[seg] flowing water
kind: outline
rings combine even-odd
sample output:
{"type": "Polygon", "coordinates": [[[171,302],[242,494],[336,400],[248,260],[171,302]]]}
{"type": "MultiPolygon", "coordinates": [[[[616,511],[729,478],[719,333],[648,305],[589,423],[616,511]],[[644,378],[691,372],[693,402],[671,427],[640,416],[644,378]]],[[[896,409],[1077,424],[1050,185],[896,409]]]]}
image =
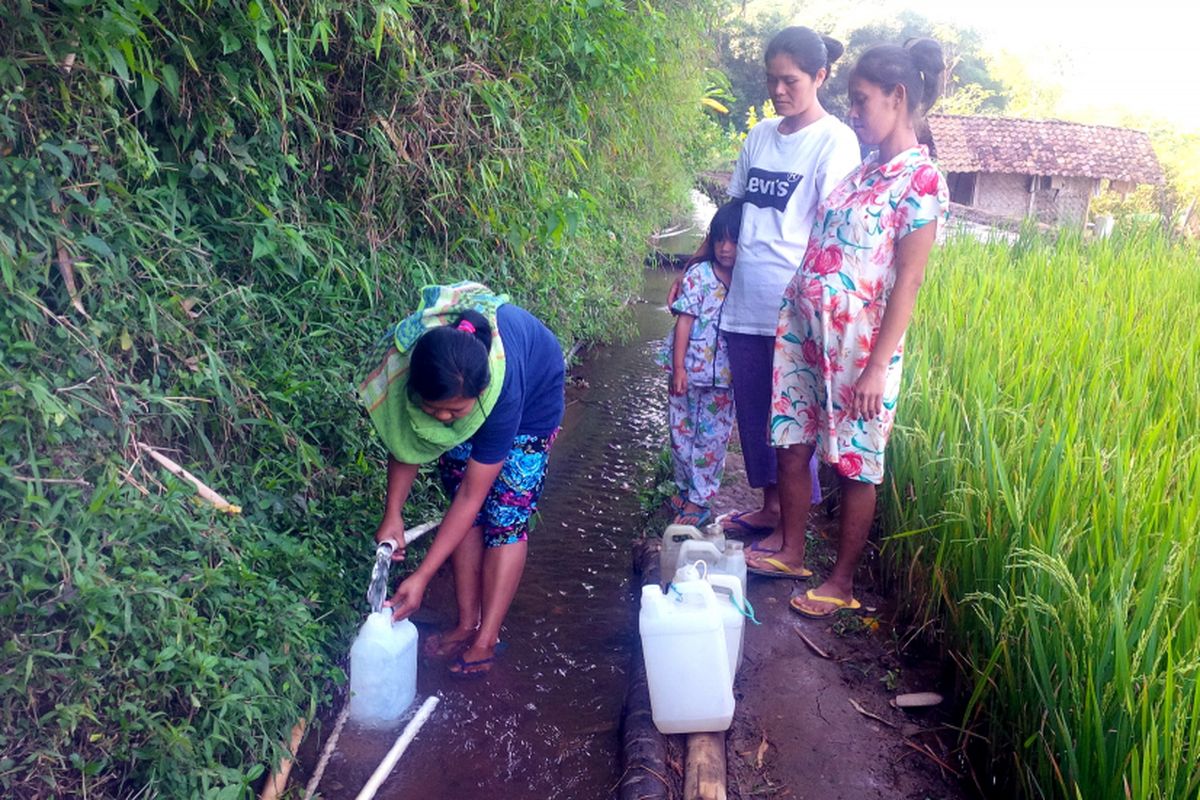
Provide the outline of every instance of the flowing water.
{"type": "MultiPolygon", "coordinates": [[[[466,680],[449,677],[444,663],[423,660],[418,671],[417,704],[432,693],[441,696],[440,705],[378,793],[377,797],[461,800],[498,796],[510,800],[610,798],[620,778],[619,728],[629,662],[637,630],[630,547],[641,517],[638,494],[649,485],[655,460],[665,443],[666,374],[653,362],[653,351],[672,323],[663,302],[673,274],[649,269],[639,296],[630,307],[637,331],[629,343],[590,350],[572,376],[586,383],[571,390],[563,429],[554,446],[537,525],[531,534],[526,571],[501,636],[508,645],[486,679],[466,680]]],[[[345,730],[318,790],[327,799],[354,798],[397,736],[345,730]]],[[[423,635],[455,620],[451,580],[440,574],[416,620],[423,635]]],[[[697,244],[695,229],[682,241],[661,245],[673,252],[690,251],[697,244]]]]}

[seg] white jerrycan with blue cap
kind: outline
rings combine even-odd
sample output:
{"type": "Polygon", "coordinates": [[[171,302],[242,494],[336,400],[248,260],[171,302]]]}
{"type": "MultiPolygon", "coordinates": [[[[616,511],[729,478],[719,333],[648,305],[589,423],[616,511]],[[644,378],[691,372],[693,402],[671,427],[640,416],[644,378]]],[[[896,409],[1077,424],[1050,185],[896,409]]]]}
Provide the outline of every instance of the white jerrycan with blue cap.
{"type": "Polygon", "coordinates": [[[655,584],[643,585],[639,621],[639,629],[651,704],[652,718],[659,731],[665,734],[725,731],[731,725],[734,708],[730,664],[721,605],[712,585],[694,569],[682,575],[683,580],[671,583],[666,594],[655,584]]]}

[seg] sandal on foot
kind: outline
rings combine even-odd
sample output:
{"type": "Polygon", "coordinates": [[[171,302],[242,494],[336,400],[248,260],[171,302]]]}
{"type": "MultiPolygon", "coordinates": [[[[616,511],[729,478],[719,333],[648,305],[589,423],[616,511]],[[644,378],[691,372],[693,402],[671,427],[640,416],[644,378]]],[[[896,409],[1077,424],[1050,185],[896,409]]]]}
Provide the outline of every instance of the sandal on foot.
{"type": "Polygon", "coordinates": [[[448,668],[449,676],[459,679],[468,679],[482,677],[488,674],[498,657],[507,648],[504,643],[498,641],[491,656],[476,660],[466,660],[460,654],[448,668]]]}
{"type": "Polygon", "coordinates": [[[742,511],[724,516],[719,520],[726,535],[745,536],[765,536],[771,534],[776,526],[756,525],[746,522],[745,517],[755,512],[742,511]]]}
{"type": "Polygon", "coordinates": [[[761,541],[755,541],[745,548],[745,552],[753,557],[764,556],[772,556],[778,553],[778,549],[760,547],[761,541]]]}
{"type": "Polygon", "coordinates": [[[758,562],[768,567],[756,567],[747,565],[747,571],[752,574],[773,578],[804,579],[813,576],[812,571],[804,567],[794,568],[774,557],[765,557],[758,562]]]}
{"type": "Polygon", "coordinates": [[[861,608],[859,601],[852,597],[848,601],[836,597],[816,594],[810,589],[805,592],[803,598],[799,596],[792,597],[789,603],[790,608],[803,616],[814,619],[822,619],[830,617],[842,610],[856,610],[861,608]],[[804,599],[814,602],[831,604],[832,608],[825,611],[815,611],[804,606],[800,602],[804,599]]]}

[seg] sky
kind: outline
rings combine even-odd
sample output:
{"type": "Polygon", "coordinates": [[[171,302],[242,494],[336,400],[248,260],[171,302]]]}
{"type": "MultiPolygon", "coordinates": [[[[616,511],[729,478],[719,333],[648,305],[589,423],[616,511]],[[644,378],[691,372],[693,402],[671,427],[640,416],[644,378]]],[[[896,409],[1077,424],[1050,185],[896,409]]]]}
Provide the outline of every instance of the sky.
{"type": "MultiPolygon", "coordinates": [[[[989,49],[1006,50],[1027,64],[1032,75],[1043,75],[1062,86],[1062,109],[1065,115],[1116,124],[1122,111],[1164,119],[1183,129],[1200,132],[1200,91],[1196,52],[1200,47],[1200,3],[1195,0],[1127,0],[1123,3],[1064,0],[858,0],[842,8],[838,15],[859,15],[859,21],[847,29],[908,7],[935,22],[945,22],[978,30],[989,49]]],[[[799,5],[802,12],[827,5],[820,0],[810,0],[799,5]]]]}

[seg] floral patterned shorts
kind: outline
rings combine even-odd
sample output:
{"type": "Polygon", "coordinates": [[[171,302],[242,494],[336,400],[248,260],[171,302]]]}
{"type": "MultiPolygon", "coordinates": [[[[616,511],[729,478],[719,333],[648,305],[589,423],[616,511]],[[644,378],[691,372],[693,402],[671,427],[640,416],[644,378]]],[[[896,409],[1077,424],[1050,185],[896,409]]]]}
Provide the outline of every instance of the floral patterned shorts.
{"type": "MultiPolygon", "coordinates": [[[[558,430],[548,436],[521,435],[516,437],[498,476],[490,490],[474,524],[483,527],[484,546],[490,548],[527,540],[530,519],[537,509],[537,503],[543,488],[550,449],[558,430]]],[[[471,452],[471,444],[467,442],[456,446],[442,455],[438,462],[439,475],[447,493],[453,497],[461,484],[471,452]]]]}

